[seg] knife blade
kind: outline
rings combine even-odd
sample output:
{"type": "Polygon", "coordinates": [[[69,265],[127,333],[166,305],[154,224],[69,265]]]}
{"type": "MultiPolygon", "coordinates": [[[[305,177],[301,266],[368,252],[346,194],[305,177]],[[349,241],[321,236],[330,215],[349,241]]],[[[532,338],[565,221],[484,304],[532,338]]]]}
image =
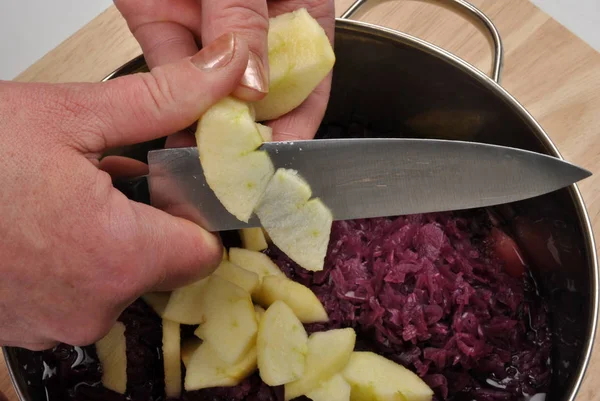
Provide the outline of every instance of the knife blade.
{"type": "MultiPolygon", "coordinates": [[[[590,176],[590,172],[563,160],[542,154],[514,148],[471,142],[422,139],[334,139],[264,143],[260,148],[269,154],[276,168],[294,168],[310,184],[314,197],[319,197],[331,210],[335,220],[389,216],[467,209],[490,206],[532,198],[566,187],[590,176]]],[[[147,177],[151,204],[169,213],[192,220],[211,231],[221,231],[261,226],[255,215],[246,223],[242,222],[226,211],[206,182],[196,147],[154,150],[148,153],[149,173],[147,177]]]]}

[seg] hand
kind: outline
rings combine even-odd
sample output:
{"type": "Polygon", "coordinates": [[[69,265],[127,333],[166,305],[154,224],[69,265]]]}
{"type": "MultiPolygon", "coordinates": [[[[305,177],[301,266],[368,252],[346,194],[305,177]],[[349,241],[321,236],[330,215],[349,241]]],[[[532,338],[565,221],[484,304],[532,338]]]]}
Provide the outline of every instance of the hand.
{"type": "MultiPolygon", "coordinates": [[[[250,57],[247,69],[240,85],[234,93],[240,99],[250,101],[258,100],[264,96],[268,87],[268,69],[267,42],[268,18],[304,7],[324,28],[332,42],[334,33],[334,0],[197,0],[115,0],[115,3],[127,21],[130,29],[142,47],[147,62],[150,68],[169,63],[194,54],[198,49],[197,42],[207,45],[220,35],[234,31],[246,40],[250,49],[250,57]]],[[[331,83],[331,73],[302,105],[293,111],[268,124],[273,128],[273,140],[292,140],[313,138],[323,118],[329,98],[331,83]]],[[[191,146],[195,144],[190,134],[175,134],[167,140],[167,146],[191,146]]]]}
{"type": "Polygon", "coordinates": [[[217,238],[189,221],[175,217],[149,206],[130,201],[112,186],[111,176],[105,171],[117,165],[144,169],[145,165],[128,159],[111,157],[99,161],[100,156],[106,149],[155,139],[190,125],[213,104],[233,91],[240,81],[248,62],[248,45],[236,35],[230,34],[216,39],[199,54],[153,69],[152,73],[132,75],[104,83],[59,85],[0,82],[0,141],[2,145],[0,185],[0,238],[0,345],[18,346],[36,350],[49,348],[57,342],[79,345],[91,344],[105,335],[123,310],[140,295],[151,290],[168,290],[210,274],[220,261],[222,246],[217,238]]]}

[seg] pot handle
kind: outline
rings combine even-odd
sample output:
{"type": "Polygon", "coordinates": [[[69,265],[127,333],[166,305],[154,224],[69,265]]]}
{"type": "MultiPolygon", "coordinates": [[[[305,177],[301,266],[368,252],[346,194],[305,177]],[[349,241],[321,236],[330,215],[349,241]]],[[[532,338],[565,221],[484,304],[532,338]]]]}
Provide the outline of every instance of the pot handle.
{"type": "MultiPolygon", "coordinates": [[[[504,58],[502,41],[498,30],[489,17],[488,17],[481,11],[466,0],[447,0],[456,4],[462,9],[475,17],[482,22],[491,36],[494,44],[494,50],[493,65],[491,77],[496,83],[500,83],[500,79],[503,66],[503,60],[504,58]]],[[[359,8],[365,4],[368,0],[357,0],[339,17],[342,19],[348,19],[357,12],[359,8]]]]}

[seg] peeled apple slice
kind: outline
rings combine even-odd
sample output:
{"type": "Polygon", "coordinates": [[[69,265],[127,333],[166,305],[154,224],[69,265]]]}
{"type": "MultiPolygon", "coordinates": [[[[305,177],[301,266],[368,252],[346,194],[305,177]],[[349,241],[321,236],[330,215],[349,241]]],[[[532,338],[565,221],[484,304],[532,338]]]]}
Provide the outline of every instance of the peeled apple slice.
{"type": "Polygon", "coordinates": [[[261,223],[270,236],[274,244],[288,256],[302,267],[311,271],[319,271],[323,269],[325,255],[327,250],[333,217],[330,211],[318,198],[310,199],[312,193],[308,184],[300,177],[296,171],[287,169],[278,169],[268,185],[262,198],[255,211],[261,223]]]}
{"type": "Polygon", "coordinates": [[[196,337],[190,337],[183,341],[181,345],[181,359],[187,370],[187,368],[192,356],[198,348],[202,343],[202,340],[196,337]]]}
{"type": "Polygon", "coordinates": [[[252,348],[237,364],[229,364],[220,359],[218,355],[210,345],[203,343],[198,347],[189,360],[186,367],[185,387],[186,391],[193,391],[205,388],[235,386],[257,369],[257,357],[256,348],[252,348]]]}
{"type": "Polygon", "coordinates": [[[233,98],[227,97],[212,107],[200,118],[196,132],[196,141],[198,146],[200,159],[207,183],[214,192],[216,196],[228,211],[242,221],[247,222],[274,172],[274,167],[267,153],[256,149],[262,144],[263,139],[246,103],[233,98]]]}
{"type": "Polygon", "coordinates": [[[344,379],[351,385],[351,401],[373,400],[398,401],[431,401],[434,392],[416,374],[400,365],[372,352],[353,352],[343,372],[344,379]]]}
{"type": "Polygon", "coordinates": [[[351,387],[340,374],[336,374],[317,388],[306,394],[308,398],[314,401],[350,401],[351,387]]]}
{"type": "Polygon", "coordinates": [[[253,295],[256,302],[264,307],[268,307],[277,301],[283,301],[290,307],[301,322],[306,323],[324,322],[328,321],[328,315],[320,301],[313,292],[309,288],[286,277],[274,276],[266,276],[258,291],[253,295]]]}
{"type": "Polygon", "coordinates": [[[161,317],[163,317],[165,309],[168,304],[170,298],[171,292],[151,292],[153,293],[148,293],[142,296],[143,301],[147,304],[161,317]]]}
{"type": "Polygon", "coordinates": [[[271,142],[272,140],[272,128],[268,126],[258,123],[256,123],[258,129],[264,142],[271,142]]]}
{"type": "Polygon", "coordinates": [[[121,394],[125,394],[127,385],[127,368],[126,349],[125,328],[124,324],[120,322],[116,322],[107,335],[95,344],[97,354],[102,367],[102,385],[106,388],[121,394]]]}
{"type": "Polygon", "coordinates": [[[208,282],[206,278],[189,285],[175,290],[171,294],[162,316],[165,319],[183,324],[193,325],[203,322],[204,318],[202,309],[198,307],[202,302],[204,291],[204,287],[208,282]]]}
{"type": "Polygon", "coordinates": [[[257,346],[258,366],[261,378],[268,386],[277,386],[297,380],[303,375],[305,368],[305,361],[307,350],[307,334],[302,324],[287,305],[281,301],[277,301],[267,309],[260,322],[257,340],[257,346]]]}
{"type": "Polygon", "coordinates": [[[270,74],[269,93],[260,101],[254,103],[257,121],[271,120],[280,117],[299,106],[332,69],[335,62],[335,57],[332,47],[324,30],[318,23],[303,7],[293,12],[284,14],[270,19],[268,35],[268,50],[270,74]]]}
{"type": "Polygon", "coordinates": [[[178,398],[181,394],[181,373],[180,324],[166,320],[163,320],[162,324],[163,326],[163,359],[164,365],[165,391],[168,398],[178,398]]]}
{"type": "Polygon", "coordinates": [[[230,261],[235,264],[245,269],[258,274],[260,282],[262,282],[265,276],[274,275],[276,276],[285,277],[285,275],[273,261],[266,255],[260,252],[239,248],[231,248],[229,252],[230,254],[230,261]]]}
{"type": "Polygon", "coordinates": [[[217,268],[213,274],[225,279],[241,288],[247,292],[250,293],[254,292],[259,286],[259,278],[257,274],[242,268],[229,261],[222,261],[218,268],[217,268]]]}
{"type": "Polygon", "coordinates": [[[244,248],[253,251],[261,251],[267,248],[268,246],[267,242],[264,235],[262,228],[258,227],[256,228],[246,228],[240,230],[240,235],[243,247],[244,248]]]}
{"type": "Polygon", "coordinates": [[[356,334],[352,328],[345,328],[313,333],[308,340],[308,351],[306,359],[305,372],[303,376],[298,380],[285,385],[285,401],[290,400],[298,397],[305,394],[311,398],[308,394],[336,374],[342,371],[348,362],[355,346],[356,334]]]}
{"type": "Polygon", "coordinates": [[[220,277],[212,275],[209,279],[205,289],[202,304],[198,306],[204,317],[204,321],[194,333],[199,337],[215,351],[221,360],[229,364],[235,364],[254,346],[258,329],[255,310],[248,292],[220,277]]]}

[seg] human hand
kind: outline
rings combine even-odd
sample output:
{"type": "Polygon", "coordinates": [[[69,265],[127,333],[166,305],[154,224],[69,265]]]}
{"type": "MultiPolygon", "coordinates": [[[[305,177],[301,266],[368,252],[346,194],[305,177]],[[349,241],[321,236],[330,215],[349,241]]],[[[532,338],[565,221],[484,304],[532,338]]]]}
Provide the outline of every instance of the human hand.
{"type": "MultiPolygon", "coordinates": [[[[197,41],[206,46],[219,36],[228,32],[235,32],[247,41],[250,51],[250,58],[244,77],[234,93],[240,99],[250,101],[260,100],[264,96],[268,87],[268,67],[267,42],[268,18],[304,7],[321,25],[333,43],[334,29],[334,0],[172,0],[167,2],[160,0],[115,0],[116,5],[127,21],[130,29],[142,47],[147,62],[150,68],[172,62],[195,53],[198,49],[197,41]]],[[[328,101],[331,85],[330,73],[302,105],[284,116],[267,124],[273,127],[273,140],[288,140],[309,139],[314,137],[324,115],[328,101]]],[[[173,135],[168,138],[167,146],[191,146],[195,144],[192,136],[188,132],[173,135]]]]}
{"type": "Polygon", "coordinates": [[[217,238],[189,221],[175,217],[149,206],[131,201],[113,187],[110,175],[106,171],[125,166],[144,169],[144,164],[122,158],[111,157],[100,160],[101,154],[107,149],[155,139],[189,126],[211,106],[236,88],[247,65],[249,47],[237,35],[229,34],[215,40],[198,54],[154,69],[151,73],[132,75],[97,84],[27,84],[0,81],[0,141],[2,145],[0,191],[0,238],[0,345],[16,346],[37,350],[49,348],[57,342],[79,345],[91,344],[105,335],[123,310],[141,294],[154,290],[169,290],[210,274],[220,261],[222,246],[217,238]]]}

